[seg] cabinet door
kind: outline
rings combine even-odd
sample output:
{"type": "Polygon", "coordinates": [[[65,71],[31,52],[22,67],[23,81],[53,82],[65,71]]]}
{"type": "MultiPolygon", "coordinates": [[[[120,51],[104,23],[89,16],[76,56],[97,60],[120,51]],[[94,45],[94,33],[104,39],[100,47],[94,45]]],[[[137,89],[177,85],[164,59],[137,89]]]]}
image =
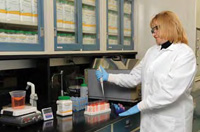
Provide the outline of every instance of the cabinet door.
{"type": "Polygon", "coordinates": [[[123,40],[122,38],[123,48],[125,50],[129,50],[133,49],[133,1],[131,0],[123,0],[123,22],[122,20],[123,24],[123,40]]]}
{"type": "Polygon", "coordinates": [[[99,49],[99,40],[98,36],[99,32],[99,27],[98,29],[99,21],[98,15],[99,13],[98,4],[98,0],[55,0],[54,4],[56,9],[54,14],[55,18],[55,28],[57,32],[57,34],[55,34],[55,49],[56,51],[79,50],[95,50],[99,49]]]}
{"type": "Polygon", "coordinates": [[[44,49],[44,24],[43,17],[44,19],[43,10],[43,0],[1,0],[0,3],[0,51],[43,51],[44,49]]]}
{"type": "Polygon", "coordinates": [[[98,50],[99,48],[99,4],[99,0],[82,0],[82,37],[82,44],[83,50],[98,50]]]}
{"type": "Polygon", "coordinates": [[[80,33],[80,24],[77,22],[81,20],[80,19],[79,4],[78,5],[79,0],[54,0],[54,7],[55,11],[54,13],[55,33],[56,31],[54,38],[55,36],[55,50],[57,51],[76,50],[80,50],[81,47],[80,42],[81,44],[80,33]]]}
{"type": "Polygon", "coordinates": [[[107,49],[110,50],[132,50],[133,48],[133,34],[134,36],[133,27],[133,4],[134,4],[133,0],[107,0],[107,29],[108,33],[107,38],[107,49]]]}
{"type": "Polygon", "coordinates": [[[130,116],[117,122],[113,124],[113,131],[116,132],[128,132],[132,131],[134,132],[138,131],[140,123],[140,114],[137,114],[130,116]]]}
{"type": "Polygon", "coordinates": [[[103,128],[96,131],[97,132],[111,132],[111,125],[110,125],[108,126],[107,126],[103,128]]]}
{"type": "Polygon", "coordinates": [[[121,19],[120,10],[121,12],[120,8],[121,2],[120,0],[107,0],[107,49],[110,50],[122,49],[121,38],[121,29],[120,31],[121,26],[120,23],[121,25],[120,17],[121,19]]]}

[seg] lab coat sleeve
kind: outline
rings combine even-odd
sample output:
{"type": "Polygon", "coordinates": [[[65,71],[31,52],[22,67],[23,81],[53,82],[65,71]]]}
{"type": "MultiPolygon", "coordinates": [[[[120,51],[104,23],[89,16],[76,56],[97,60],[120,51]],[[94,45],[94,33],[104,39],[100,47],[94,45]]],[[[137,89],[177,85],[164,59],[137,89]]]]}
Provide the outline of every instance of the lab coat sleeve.
{"type": "Polygon", "coordinates": [[[141,73],[143,62],[143,60],[141,60],[139,64],[134,67],[129,74],[109,74],[108,81],[113,83],[122,87],[132,88],[138,84],[141,83],[141,73]]]}
{"type": "Polygon", "coordinates": [[[156,85],[158,90],[159,91],[157,91],[151,95],[148,95],[146,99],[142,100],[138,105],[138,106],[141,111],[147,109],[157,109],[167,107],[167,105],[168,105],[174,102],[182,95],[187,91],[187,92],[190,90],[191,86],[192,83],[196,73],[196,59],[193,53],[194,52],[189,52],[182,55],[175,60],[170,71],[167,76],[163,81],[163,83],[159,83],[159,85],[156,85]]]}

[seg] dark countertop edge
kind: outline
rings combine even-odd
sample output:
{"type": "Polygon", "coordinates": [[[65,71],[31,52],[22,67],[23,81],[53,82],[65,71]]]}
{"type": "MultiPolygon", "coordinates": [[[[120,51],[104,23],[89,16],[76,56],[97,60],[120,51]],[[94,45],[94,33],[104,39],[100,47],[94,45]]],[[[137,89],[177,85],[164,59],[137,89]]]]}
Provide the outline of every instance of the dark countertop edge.
{"type": "MultiPolygon", "coordinates": [[[[129,117],[136,119],[137,121],[138,116],[140,117],[138,114],[140,113],[129,116],[121,117],[117,116],[113,118],[106,121],[101,122],[103,123],[97,124],[95,124],[90,128],[83,131],[87,132],[91,132],[98,131],[105,128],[106,127],[112,124],[119,122],[124,119],[131,118],[129,117]]],[[[29,127],[29,129],[34,129],[33,127],[35,126],[27,126],[26,125],[26,129],[29,127]]],[[[42,122],[38,122],[37,125],[42,123],[42,127],[45,121],[40,121],[42,122]]],[[[52,130],[53,130],[58,126],[56,125],[55,127],[54,125],[52,130]]],[[[4,126],[2,125],[4,124],[0,123],[0,127],[4,126]]],[[[54,121],[57,119],[55,118],[52,120],[54,121]]],[[[54,117],[56,117],[55,115],[54,117]]],[[[12,128],[14,128],[13,126],[12,128]]]]}
{"type": "Polygon", "coordinates": [[[100,125],[98,125],[90,130],[86,131],[87,132],[93,132],[104,128],[114,123],[124,119],[127,118],[128,118],[128,116],[126,117],[118,117],[112,120],[110,120],[106,121],[105,125],[104,123],[100,125]]]}
{"type": "Polygon", "coordinates": [[[121,117],[119,116],[114,119],[106,121],[107,122],[100,124],[102,125],[97,125],[97,126],[85,132],[93,132],[104,128],[114,123],[118,122],[122,120],[130,117],[135,118],[133,117],[138,116],[138,114],[141,114],[139,113],[137,114],[131,115],[129,116],[121,117]]]}
{"type": "Polygon", "coordinates": [[[45,59],[50,58],[57,58],[70,56],[75,57],[100,57],[105,56],[109,57],[110,55],[110,57],[115,56],[125,56],[129,58],[130,57],[132,58],[133,57],[138,53],[136,52],[112,52],[110,53],[85,53],[69,54],[71,53],[67,54],[48,54],[42,55],[44,54],[24,55],[0,55],[0,60],[10,60],[25,59],[35,59],[42,58],[44,59],[47,58],[45,59]]]}

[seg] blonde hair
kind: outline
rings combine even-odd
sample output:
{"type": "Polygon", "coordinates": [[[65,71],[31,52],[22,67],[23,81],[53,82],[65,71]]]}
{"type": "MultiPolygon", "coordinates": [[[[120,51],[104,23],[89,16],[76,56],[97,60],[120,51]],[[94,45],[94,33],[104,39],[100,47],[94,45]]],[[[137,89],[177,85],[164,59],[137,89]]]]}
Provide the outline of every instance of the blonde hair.
{"type": "Polygon", "coordinates": [[[163,11],[156,15],[155,16],[151,21],[150,23],[150,27],[152,28],[156,26],[158,26],[159,37],[163,39],[169,40],[172,43],[180,43],[188,44],[188,40],[186,34],[182,25],[177,15],[174,13],[170,11],[163,11]]]}

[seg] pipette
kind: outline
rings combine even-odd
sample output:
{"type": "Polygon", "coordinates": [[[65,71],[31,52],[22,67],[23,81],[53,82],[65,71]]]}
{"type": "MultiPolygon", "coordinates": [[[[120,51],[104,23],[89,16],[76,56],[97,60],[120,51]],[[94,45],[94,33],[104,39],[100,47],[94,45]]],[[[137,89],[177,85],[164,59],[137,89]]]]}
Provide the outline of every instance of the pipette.
{"type": "MultiPolygon", "coordinates": [[[[103,78],[101,76],[100,81],[100,83],[102,90],[103,97],[105,98],[104,93],[104,87],[103,82],[103,78]]],[[[100,66],[99,68],[100,72],[102,72],[100,66]]]]}

